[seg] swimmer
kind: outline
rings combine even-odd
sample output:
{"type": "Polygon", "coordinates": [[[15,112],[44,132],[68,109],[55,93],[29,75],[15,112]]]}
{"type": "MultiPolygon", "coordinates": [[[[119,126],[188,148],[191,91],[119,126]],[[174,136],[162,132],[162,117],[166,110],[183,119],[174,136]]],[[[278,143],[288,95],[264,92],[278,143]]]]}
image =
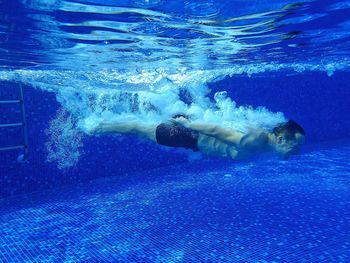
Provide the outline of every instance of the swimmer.
{"type": "Polygon", "coordinates": [[[194,122],[190,121],[188,117],[183,115],[176,115],[169,123],[153,124],[143,124],[136,122],[115,122],[101,121],[95,127],[88,130],[88,133],[93,134],[119,133],[122,134],[135,134],[141,137],[147,138],[161,145],[172,147],[180,147],[202,152],[206,154],[227,157],[234,159],[241,159],[263,152],[275,152],[284,159],[288,159],[290,155],[297,153],[301,145],[304,143],[305,133],[302,127],[293,120],[277,125],[272,131],[260,130],[252,130],[244,134],[231,129],[209,124],[194,122]]]}

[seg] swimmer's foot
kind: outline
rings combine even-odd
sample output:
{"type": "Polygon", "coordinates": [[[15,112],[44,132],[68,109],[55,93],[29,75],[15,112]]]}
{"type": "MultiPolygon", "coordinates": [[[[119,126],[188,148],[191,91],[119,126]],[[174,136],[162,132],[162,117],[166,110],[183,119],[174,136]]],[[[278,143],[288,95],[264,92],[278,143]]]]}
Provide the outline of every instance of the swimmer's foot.
{"type": "Polygon", "coordinates": [[[97,124],[97,125],[87,127],[85,131],[90,135],[93,135],[101,133],[101,124],[97,124]]]}
{"type": "Polygon", "coordinates": [[[79,125],[84,132],[90,135],[95,135],[103,133],[103,123],[104,121],[102,119],[94,117],[90,117],[86,118],[82,121],[81,121],[80,125],[79,125]]]}

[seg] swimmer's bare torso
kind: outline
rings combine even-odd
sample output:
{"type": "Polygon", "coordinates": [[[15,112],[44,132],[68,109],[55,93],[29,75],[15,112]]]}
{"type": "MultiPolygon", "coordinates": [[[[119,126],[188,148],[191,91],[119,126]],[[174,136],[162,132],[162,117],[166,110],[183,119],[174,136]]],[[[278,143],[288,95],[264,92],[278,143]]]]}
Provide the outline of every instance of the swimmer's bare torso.
{"type": "MultiPolygon", "coordinates": [[[[172,120],[173,124],[179,125],[197,133],[196,140],[196,149],[206,154],[211,155],[227,157],[234,159],[241,159],[258,152],[269,150],[269,138],[268,133],[261,131],[252,131],[246,134],[241,133],[231,129],[227,129],[216,125],[204,124],[189,121],[187,118],[181,117],[177,117],[172,120]]],[[[167,145],[166,143],[160,143],[157,132],[160,125],[142,124],[135,122],[126,122],[128,123],[102,121],[97,126],[87,132],[92,134],[111,133],[133,133],[142,137],[146,137],[160,144],[167,145]]],[[[181,133],[179,137],[173,139],[181,140],[181,133]]],[[[164,136],[171,136],[172,131],[164,136]]],[[[174,147],[182,147],[178,145],[174,147]]],[[[165,138],[166,140],[170,138],[165,138]]]]}
{"type": "Polygon", "coordinates": [[[177,122],[188,128],[199,132],[198,141],[198,149],[205,154],[219,156],[228,157],[234,159],[241,159],[257,152],[268,150],[268,133],[261,131],[250,131],[249,133],[245,134],[235,131],[232,129],[225,129],[221,127],[213,125],[203,125],[189,122],[187,119],[177,119],[177,122]]]}

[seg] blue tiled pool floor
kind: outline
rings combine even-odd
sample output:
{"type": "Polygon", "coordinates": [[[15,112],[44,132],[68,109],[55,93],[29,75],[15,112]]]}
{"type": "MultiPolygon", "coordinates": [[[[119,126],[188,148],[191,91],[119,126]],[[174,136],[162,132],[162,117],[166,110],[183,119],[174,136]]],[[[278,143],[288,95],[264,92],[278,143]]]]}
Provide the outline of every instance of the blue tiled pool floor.
{"type": "Polygon", "coordinates": [[[350,262],[350,147],[345,145],[323,150],[311,151],[287,162],[271,160],[262,162],[238,163],[218,161],[208,161],[149,171],[144,173],[114,176],[89,182],[83,185],[75,185],[44,192],[2,200],[0,204],[0,262],[350,262]]]}

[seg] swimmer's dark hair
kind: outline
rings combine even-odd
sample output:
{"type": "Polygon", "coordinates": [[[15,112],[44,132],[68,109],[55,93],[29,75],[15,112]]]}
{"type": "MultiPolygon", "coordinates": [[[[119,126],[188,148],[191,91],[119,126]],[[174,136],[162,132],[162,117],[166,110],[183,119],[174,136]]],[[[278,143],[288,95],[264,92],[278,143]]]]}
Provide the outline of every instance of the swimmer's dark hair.
{"type": "Polygon", "coordinates": [[[288,120],[290,121],[281,124],[277,126],[273,129],[273,133],[277,136],[283,133],[290,137],[295,137],[293,136],[297,133],[299,133],[305,136],[305,132],[303,128],[293,120],[288,120]]]}

